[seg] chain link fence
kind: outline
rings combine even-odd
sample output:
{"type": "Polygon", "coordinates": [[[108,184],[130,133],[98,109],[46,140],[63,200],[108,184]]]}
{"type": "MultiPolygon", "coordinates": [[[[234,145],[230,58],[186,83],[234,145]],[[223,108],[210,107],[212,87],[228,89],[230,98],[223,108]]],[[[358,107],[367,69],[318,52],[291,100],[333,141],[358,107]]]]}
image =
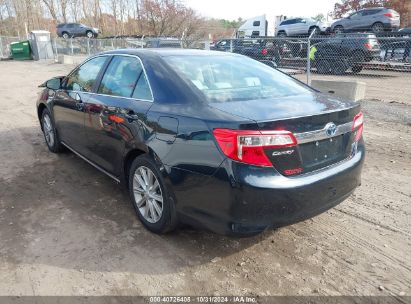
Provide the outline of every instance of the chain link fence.
{"type": "Polygon", "coordinates": [[[211,49],[242,54],[248,56],[271,66],[275,66],[281,70],[310,85],[313,80],[326,80],[338,82],[351,81],[358,81],[366,84],[366,99],[372,99],[411,104],[411,37],[394,35],[377,36],[372,33],[348,33],[330,36],[296,37],[241,39],[224,39],[217,42],[211,49]]]}
{"type": "Polygon", "coordinates": [[[20,37],[10,37],[0,36],[0,59],[3,58],[8,58],[10,54],[10,44],[14,42],[17,42],[21,40],[20,37]]]}
{"type": "MultiPolygon", "coordinates": [[[[242,54],[281,70],[308,84],[313,80],[352,81],[360,81],[366,83],[366,98],[406,103],[411,103],[411,37],[394,34],[388,34],[380,36],[370,33],[349,33],[332,36],[292,37],[252,38],[236,39],[223,39],[213,44],[208,41],[195,41],[161,38],[106,38],[102,39],[74,38],[67,39],[59,38],[53,38],[51,42],[55,60],[59,55],[88,56],[110,50],[126,48],[154,48],[163,47],[205,49],[242,54]]],[[[0,37],[0,56],[8,56],[10,42],[18,41],[18,37],[0,37]]]]}

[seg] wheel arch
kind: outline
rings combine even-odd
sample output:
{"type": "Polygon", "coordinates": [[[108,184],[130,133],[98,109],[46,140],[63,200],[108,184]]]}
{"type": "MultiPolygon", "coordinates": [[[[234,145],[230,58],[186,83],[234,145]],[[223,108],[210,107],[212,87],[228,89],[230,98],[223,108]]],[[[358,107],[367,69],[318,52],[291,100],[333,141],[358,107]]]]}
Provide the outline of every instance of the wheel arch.
{"type": "Polygon", "coordinates": [[[40,103],[37,108],[37,113],[41,128],[42,129],[43,127],[41,123],[41,121],[43,113],[44,110],[48,108],[47,107],[44,103],[40,103]]]}

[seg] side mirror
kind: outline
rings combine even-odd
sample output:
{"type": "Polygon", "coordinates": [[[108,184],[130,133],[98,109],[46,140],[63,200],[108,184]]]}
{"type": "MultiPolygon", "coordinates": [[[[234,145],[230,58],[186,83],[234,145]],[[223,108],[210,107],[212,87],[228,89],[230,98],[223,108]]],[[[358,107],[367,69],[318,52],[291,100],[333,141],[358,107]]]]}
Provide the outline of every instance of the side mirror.
{"type": "Polygon", "coordinates": [[[52,90],[57,90],[61,88],[62,78],[54,78],[49,80],[45,83],[45,87],[52,90]]]}

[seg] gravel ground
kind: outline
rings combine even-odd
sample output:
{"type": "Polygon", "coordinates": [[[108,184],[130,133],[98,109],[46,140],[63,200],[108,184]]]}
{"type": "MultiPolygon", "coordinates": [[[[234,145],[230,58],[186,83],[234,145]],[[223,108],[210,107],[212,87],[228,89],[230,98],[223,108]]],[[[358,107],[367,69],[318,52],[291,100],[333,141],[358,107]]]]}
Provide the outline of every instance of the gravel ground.
{"type": "Polygon", "coordinates": [[[186,228],[169,235],[159,236],[147,232],[137,220],[126,192],[114,182],[71,153],[56,155],[48,152],[37,121],[35,106],[38,84],[53,76],[67,74],[71,66],[30,62],[0,62],[0,240],[0,295],[223,295],[411,295],[411,217],[411,104],[390,103],[391,95],[384,99],[387,89],[397,85],[388,78],[377,96],[386,102],[372,100],[363,102],[366,119],[365,136],[368,152],[363,172],[363,183],[351,197],[335,208],[315,218],[281,229],[268,231],[256,237],[237,239],[186,228]]]}

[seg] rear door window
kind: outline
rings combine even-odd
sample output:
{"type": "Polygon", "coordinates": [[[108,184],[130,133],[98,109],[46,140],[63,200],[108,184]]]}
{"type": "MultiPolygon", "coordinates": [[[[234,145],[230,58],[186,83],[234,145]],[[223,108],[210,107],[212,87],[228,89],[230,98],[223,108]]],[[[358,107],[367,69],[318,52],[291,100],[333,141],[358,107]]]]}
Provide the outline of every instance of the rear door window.
{"type": "Polygon", "coordinates": [[[125,56],[115,56],[110,63],[103,77],[97,93],[108,95],[131,98],[130,97],[142,100],[152,100],[152,96],[150,88],[141,63],[138,58],[125,56]]]}
{"type": "Polygon", "coordinates": [[[90,60],[85,63],[78,68],[67,77],[65,82],[65,86],[66,90],[80,91],[87,92],[91,92],[98,76],[108,57],[106,55],[101,57],[97,57],[90,60]]]}
{"type": "Polygon", "coordinates": [[[110,63],[103,77],[99,88],[97,92],[101,94],[110,95],[124,97],[131,97],[135,87],[138,79],[143,71],[142,67],[138,59],[133,57],[121,56],[115,56],[110,63]]]}

